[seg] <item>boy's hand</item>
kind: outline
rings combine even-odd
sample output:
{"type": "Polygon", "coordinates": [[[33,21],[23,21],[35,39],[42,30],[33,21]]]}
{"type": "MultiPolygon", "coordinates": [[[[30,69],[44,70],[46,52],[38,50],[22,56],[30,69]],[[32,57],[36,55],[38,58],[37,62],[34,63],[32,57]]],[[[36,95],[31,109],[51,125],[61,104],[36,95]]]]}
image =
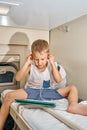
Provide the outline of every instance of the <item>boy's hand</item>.
{"type": "Polygon", "coordinates": [[[49,60],[51,64],[54,64],[55,60],[53,55],[49,54],[48,57],[49,60]]]}
{"type": "Polygon", "coordinates": [[[32,54],[31,54],[27,57],[27,61],[29,65],[31,64],[33,59],[32,54]]]}

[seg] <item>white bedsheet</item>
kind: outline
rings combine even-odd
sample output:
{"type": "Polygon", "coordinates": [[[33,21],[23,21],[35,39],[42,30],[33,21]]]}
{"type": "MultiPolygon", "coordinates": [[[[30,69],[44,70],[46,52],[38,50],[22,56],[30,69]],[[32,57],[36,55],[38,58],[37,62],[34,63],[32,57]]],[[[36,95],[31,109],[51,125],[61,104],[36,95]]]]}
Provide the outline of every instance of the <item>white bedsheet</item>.
{"type": "Polygon", "coordinates": [[[77,114],[72,114],[65,111],[67,107],[68,103],[66,99],[62,99],[55,102],[57,102],[57,107],[53,109],[47,108],[47,111],[50,112],[52,113],[50,114],[56,115],[56,118],[53,117],[53,116],[46,112],[40,109],[31,109],[31,110],[24,108],[23,113],[22,111],[22,115],[27,122],[29,122],[34,129],[35,130],[60,130],[64,129],[62,130],[72,130],[70,129],[78,130],[87,130],[87,118],[86,116],[82,116],[77,114]],[[65,124],[62,122],[60,121],[65,121],[65,124]],[[70,125],[69,126],[65,125],[66,124],[70,125]],[[68,127],[71,126],[73,127],[70,128],[68,127]],[[56,120],[59,119],[61,120],[56,120]]]}

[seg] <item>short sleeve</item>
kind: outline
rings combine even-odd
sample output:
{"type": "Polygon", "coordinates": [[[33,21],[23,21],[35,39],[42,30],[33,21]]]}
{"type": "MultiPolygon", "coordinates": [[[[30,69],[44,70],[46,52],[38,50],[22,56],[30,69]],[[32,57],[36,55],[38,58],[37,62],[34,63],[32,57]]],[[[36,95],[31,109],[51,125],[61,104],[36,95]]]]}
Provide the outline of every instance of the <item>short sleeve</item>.
{"type": "Polygon", "coordinates": [[[58,87],[65,87],[66,85],[66,73],[64,68],[59,64],[57,64],[57,69],[59,66],[59,70],[58,70],[60,73],[62,77],[62,79],[60,83],[58,83],[58,87]]]}

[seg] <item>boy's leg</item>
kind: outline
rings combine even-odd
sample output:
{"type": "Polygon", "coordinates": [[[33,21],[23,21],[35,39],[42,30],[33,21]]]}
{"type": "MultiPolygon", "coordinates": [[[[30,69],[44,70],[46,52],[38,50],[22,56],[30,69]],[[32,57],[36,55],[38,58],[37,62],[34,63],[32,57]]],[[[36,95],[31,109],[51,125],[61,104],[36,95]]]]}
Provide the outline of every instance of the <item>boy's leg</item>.
{"type": "Polygon", "coordinates": [[[69,105],[73,103],[78,103],[78,92],[77,88],[73,85],[69,86],[63,88],[59,88],[57,91],[64,97],[67,97],[68,99],[69,105]]]}
{"type": "Polygon", "coordinates": [[[87,116],[87,104],[79,104],[78,101],[78,91],[76,87],[74,86],[66,86],[68,87],[58,89],[57,91],[63,96],[68,98],[69,106],[67,109],[67,113],[68,112],[75,114],[79,114],[82,115],[87,116]]]}
{"type": "Polygon", "coordinates": [[[4,125],[7,118],[9,114],[10,106],[11,104],[16,98],[21,99],[26,99],[27,97],[27,93],[22,89],[17,89],[19,90],[15,90],[7,93],[3,101],[2,108],[1,106],[0,113],[0,130],[3,130],[4,125]]]}

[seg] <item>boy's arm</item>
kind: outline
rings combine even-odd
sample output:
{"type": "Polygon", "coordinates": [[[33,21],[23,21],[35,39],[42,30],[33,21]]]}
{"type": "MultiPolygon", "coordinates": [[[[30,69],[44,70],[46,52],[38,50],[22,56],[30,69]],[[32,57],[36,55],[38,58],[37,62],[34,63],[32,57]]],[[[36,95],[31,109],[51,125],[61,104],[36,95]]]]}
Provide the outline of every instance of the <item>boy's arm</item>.
{"type": "Polygon", "coordinates": [[[51,64],[52,68],[52,74],[54,78],[54,79],[58,84],[62,79],[62,77],[59,71],[58,70],[54,60],[54,57],[51,55],[49,55],[49,60],[51,64]]]}
{"type": "Polygon", "coordinates": [[[25,78],[26,75],[30,72],[31,62],[32,62],[31,55],[29,55],[26,61],[23,65],[18,72],[17,72],[15,77],[17,81],[19,81],[24,78],[25,78]]]}

